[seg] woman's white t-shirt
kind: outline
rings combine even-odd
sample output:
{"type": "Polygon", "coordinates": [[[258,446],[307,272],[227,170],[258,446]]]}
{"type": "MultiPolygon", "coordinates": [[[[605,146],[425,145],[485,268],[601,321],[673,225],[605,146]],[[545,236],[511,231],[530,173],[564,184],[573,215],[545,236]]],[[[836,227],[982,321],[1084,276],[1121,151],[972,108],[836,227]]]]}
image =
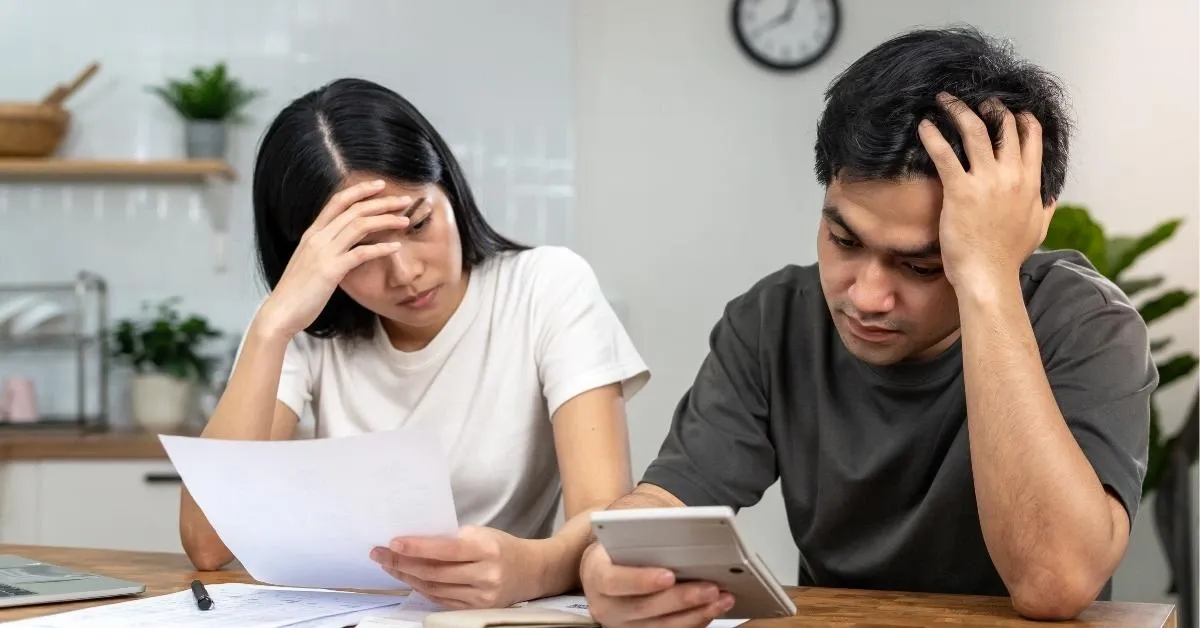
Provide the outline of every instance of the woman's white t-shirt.
{"type": "MultiPolygon", "coordinates": [[[[604,295],[588,262],[567,248],[543,246],[524,251],[498,254],[471,271],[465,296],[457,310],[431,343],[414,353],[394,349],[380,326],[371,340],[319,339],[302,333],[293,338],[286,352],[277,397],[300,417],[315,417],[319,437],[342,437],[418,424],[432,428],[441,439],[451,470],[451,486],[460,523],[490,526],[523,538],[543,538],[552,534],[562,493],[550,417],[564,402],[590,389],[621,381],[625,400],[632,398],[649,379],[649,371],[604,295]]],[[[378,478],[380,482],[413,482],[420,478],[378,478]]]]}

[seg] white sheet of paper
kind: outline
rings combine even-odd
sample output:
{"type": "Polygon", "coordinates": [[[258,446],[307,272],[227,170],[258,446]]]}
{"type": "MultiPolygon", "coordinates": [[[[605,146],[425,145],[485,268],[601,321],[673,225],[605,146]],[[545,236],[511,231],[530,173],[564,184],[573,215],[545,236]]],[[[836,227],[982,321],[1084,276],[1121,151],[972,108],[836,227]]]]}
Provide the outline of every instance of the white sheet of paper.
{"type": "MultiPolygon", "coordinates": [[[[589,607],[585,597],[581,596],[562,595],[534,600],[521,604],[524,606],[546,608],[568,612],[590,617],[589,607]]],[[[709,623],[708,628],[733,628],[749,621],[742,619],[718,619],[709,623]]],[[[367,616],[375,615],[372,613],[367,616]]]]}
{"type": "Polygon", "coordinates": [[[214,584],[206,587],[215,604],[210,610],[200,611],[190,590],[166,595],[143,598],[5,624],[17,628],[159,628],[167,625],[176,628],[198,628],[236,626],[247,628],[303,627],[308,628],[339,628],[353,624],[369,612],[378,612],[401,604],[403,599],[393,595],[380,595],[242,584],[214,584]]]}
{"type": "MultiPolygon", "coordinates": [[[[430,613],[448,610],[416,593],[411,593],[404,604],[366,613],[364,619],[358,624],[358,628],[420,628],[422,618],[430,613]]],[[[552,609],[590,617],[589,607],[585,597],[564,595],[538,599],[514,605],[518,607],[535,607],[552,609]]],[[[733,628],[749,621],[740,619],[721,619],[710,622],[707,628],[733,628]]]]}
{"type": "Polygon", "coordinates": [[[163,435],[159,437],[181,480],[224,542],[253,578],[268,584],[298,587],[376,589],[408,589],[368,557],[371,549],[402,535],[455,536],[459,528],[451,490],[448,466],[440,443],[432,432],[412,426],[397,430],[338,438],[279,441],[238,441],[163,435]]]}

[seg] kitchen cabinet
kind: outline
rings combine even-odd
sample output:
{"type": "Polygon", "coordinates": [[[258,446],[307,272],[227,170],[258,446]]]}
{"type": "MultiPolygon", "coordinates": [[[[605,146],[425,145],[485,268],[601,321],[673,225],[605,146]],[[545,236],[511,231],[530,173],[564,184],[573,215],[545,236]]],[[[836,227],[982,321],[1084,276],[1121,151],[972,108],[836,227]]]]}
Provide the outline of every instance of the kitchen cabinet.
{"type": "Polygon", "coordinates": [[[13,460],[0,464],[0,542],[147,551],[182,552],[178,530],[180,485],[170,462],[163,459],[86,459],[74,460],[45,459],[41,460],[13,460]]]}

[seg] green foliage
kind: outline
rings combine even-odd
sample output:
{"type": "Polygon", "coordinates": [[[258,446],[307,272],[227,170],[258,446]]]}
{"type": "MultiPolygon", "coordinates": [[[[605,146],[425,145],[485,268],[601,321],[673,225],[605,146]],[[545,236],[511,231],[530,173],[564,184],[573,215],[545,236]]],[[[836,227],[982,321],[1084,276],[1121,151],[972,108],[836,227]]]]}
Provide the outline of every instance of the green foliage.
{"type": "MultiPolygon", "coordinates": [[[[1110,237],[1085,208],[1077,205],[1060,205],[1056,211],[1043,245],[1045,249],[1074,249],[1084,254],[1100,273],[1116,284],[1130,297],[1140,296],[1139,312],[1147,326],[1188,305],[1197,294],[1191,290],[1170,289],[1156,293],[1150,292],[1160,289],[1165,280],[1163,276],[1128,276],[1127,272],[1140,257],[1168,241],[1176,232],[1183,220],[1175,219],[1162,222],[1143,234],[1135,236],[1119,235],[1110,237]]],[[[1158,390],[1151,398],[1150,448],[1147,473],[1143,486],[1143,496],[1155,490],[1163,472],[1167,453],[1177,436],[1163,434],[1156,394],[1167,386],[1192,374],[1200,363],[1200,358],[1190,352],[1178,352],[1164,357],[1163,352],[1171,345],[1172,337],[1151,339],[1151,350],[1154,355],[1160,380],[1158,390]]]]}
{"type": "Polygon", "coordinates": [[[158,95],[186,120],[237,121],[244,106],[261,95],[262,91],[244,88],[239,80],[229,76],[225,62],[221,62],[210,68],[196,67],[188,79],[169,79],[165,85],[150,87],[149,91],[158,95]]]}
{"type": "Polygon", "coordinates": [[[142,309],[147,315],[144,320],[124,319],[118,322],[113,331],[113,354],[117,359],[127,363],[138,373],[162,373],[181,379],[189,379],[207,384],[210,380],[216,359],[201,354],[201,347],[207,341],[222,335],[219,331],[211,327],[205,318],[195,315],[185,318],[174,308],[180,299],[172,298],[161,302],[152,312],[149,304],[144,304],[142,309]]]}

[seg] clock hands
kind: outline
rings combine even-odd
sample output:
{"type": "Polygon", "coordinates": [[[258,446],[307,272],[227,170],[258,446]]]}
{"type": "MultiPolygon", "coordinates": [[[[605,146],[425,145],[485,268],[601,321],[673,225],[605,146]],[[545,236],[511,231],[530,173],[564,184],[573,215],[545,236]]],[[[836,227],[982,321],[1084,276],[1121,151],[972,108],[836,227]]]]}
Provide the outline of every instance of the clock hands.
{"type": "Polygon", "coordinates": [[[751,34],[751,38],[756,38],[766,32],[790,21],[798,4],[798,0],[789,0],[786,8],[782,13],[762,24],[751,34]]]}

